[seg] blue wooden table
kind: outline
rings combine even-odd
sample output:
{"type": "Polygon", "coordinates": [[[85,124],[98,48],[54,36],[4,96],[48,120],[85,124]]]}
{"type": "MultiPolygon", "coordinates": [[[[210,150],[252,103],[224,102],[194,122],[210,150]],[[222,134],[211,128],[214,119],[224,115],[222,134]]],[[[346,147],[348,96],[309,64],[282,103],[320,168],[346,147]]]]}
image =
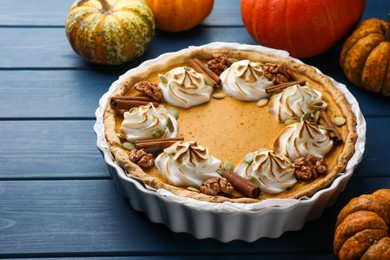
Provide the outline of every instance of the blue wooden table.
{"type": "MultiPolygon", "coordinates": [[[[153,58],[168,51],[175,51],[191,45],[200,45],[215,41],[222,41],[255,44],[246,31],[241,21],[239,0],[216,0],[213,12],[201,25],[190,31],[177,34],[158,32],[146,54],[136,61],[117,67],[107,67],[88,64],[75,54],[66,39],[64,25],[67,12],[73,0],[0,0],[0,220],[0,258],[49,258],[53,257],[76,258],[92,257],[101,258],[179,258],[183,256],[204,257],[222,256],[234,259],[241,256],[263,257],[267,259],[295,258],[300,259],[333,259],[332,246],[335,220],[339,211],[352,197],[390,186],[390,99],[366,92],[351,85],[344,76],[338,64],[339,46],[320,56],[303,60],[346,85],[357,99],[367,120],[367,143],[364,157],[336,204],[326,210],[320,219],[306,223],[303,230],[285,233],[278,239],[262,238],[252,243],[237,241],[222,243],[212,239],[197,240],[190,235],[173,233],[164,225],[151,223],[143,214],[132,209],[126,200],[119,196],[105,164],[96,147],[96,138],[92,128],[95,122],[94,114],[99,99],[118,76],[147,59],[153,58]]],[[[374,17],[386,19],[390,8],[390,0],[368,0],[363,19],[374,17]]]]}

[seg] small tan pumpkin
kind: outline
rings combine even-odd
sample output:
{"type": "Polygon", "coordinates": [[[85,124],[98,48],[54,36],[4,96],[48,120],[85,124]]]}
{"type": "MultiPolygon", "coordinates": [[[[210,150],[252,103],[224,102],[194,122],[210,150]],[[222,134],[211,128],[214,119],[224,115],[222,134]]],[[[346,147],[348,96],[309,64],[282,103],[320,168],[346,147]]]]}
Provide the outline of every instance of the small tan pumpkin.
{"type": "Polygon", "coordinates": [[[66,35],[73,49],[86,60],[93,63],[112,65],[118,65],[135,59],[143,54],[154,36],[155,28],[154,18],[152,12],[144,0],[114,0],[109,2],[106,0],[81,0],[75,2],[70,9],[66,22],[66,35]]]}
{"type": "Polygon", "coordinates": [[[352,82],[355,85],[371,92],[376,92],[386,96],[390,96],[390,27],[388,22],[376,18],[372,18],[362,22],[350,36],[346,41],[343,46],[340,58],[340,63],[348,80],[352,82]]]}
{"type": "Polygon", "coordinates": [[[335,255],[340,259],[390,259],[390,238],[388,233],[390,221],[390,189],[381,189],[371,194],[366,194],[352,199],[340,212],[337,219],[333,246],[335,255]]]}
{"type": "Polygon", "coordinates": [[[147,3],[152,10],[155,17],[156,25],[157,29],[168,32],[176,32],[185,31],[191,29],[197,25],[205,19],[211,12],[213,8],[214,0],[146,0],[147,3]]]}

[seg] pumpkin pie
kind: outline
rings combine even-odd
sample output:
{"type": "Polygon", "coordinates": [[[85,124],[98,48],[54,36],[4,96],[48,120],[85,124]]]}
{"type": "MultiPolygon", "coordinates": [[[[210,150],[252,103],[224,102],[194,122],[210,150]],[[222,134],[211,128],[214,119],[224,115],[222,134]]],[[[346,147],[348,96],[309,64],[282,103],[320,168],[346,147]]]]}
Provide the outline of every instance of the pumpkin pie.
{"type": "Polygon", "coordinates": [[[110,101],[104,112],[104,131],[108,147],[114,159],[125,171],[128,178],[136,178],[155,190],[162,189],[181,197],[187,197],[202,201],[213,202],[253,203],[272,198],[284,198],[297,199],[311,196],[320,190],[327,187],[345,171],[348,162],[354,153],[358,135],[356,130],[357,120],[346,97],[333,83],[331,79],[312,67],[290,58],[249,50],[201,48],[191,48],[169,56],[162,62],[150,62],[140,70],[130,71],[123,76],[110,97],[110,101]]]}

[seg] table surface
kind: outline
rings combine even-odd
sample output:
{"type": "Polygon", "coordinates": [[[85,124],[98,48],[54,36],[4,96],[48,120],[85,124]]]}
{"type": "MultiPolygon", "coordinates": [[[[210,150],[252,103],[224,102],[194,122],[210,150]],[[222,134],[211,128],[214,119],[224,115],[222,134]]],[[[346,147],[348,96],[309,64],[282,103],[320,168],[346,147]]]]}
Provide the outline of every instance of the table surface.
{"type": "MultiPolygon", "coordinates": [[[[32,257],[49,258],[82,258],[86,257],[107,258],[147,258],[164,257],[168,258],[221,256],[232,258],[243,256],[263,256],[269,259],[297,258],[302,259],[334,259],[332,248],[334,225],[337,213],[352,197],[390,187],[390,140],[384,133],[390,133],[390,99],[366,92],[353,86],[346,80],[338,63],[340,44],[324,55],[302,60],[317,67],[326,74],[345,84],[357,99],[367,122],[367,142],[364,157],[353,176],[335,204],[327,208],[320,219],[308,222],[301,230],[287,232],[277,239],[263,238],[251,243],[240,241],[222,243],[213,239],[198,240],[185,233],[173,233],[165,225],[151,223],[145,215],[132,209],[127,200],[119,196],[105,164],[96,147],[96,137],[93,131],[95,120],[94,114],[99,99],[108,89],[111,83],[127,70],[138,65],[143,61],[169,51],[175,51],[191,45],[200,45],[215,41],[220,41],[256,44],[246,31],[241,20],[239,0],[216,0],[212,14],[200,25],[188,32],[173,34],[157,31],[152,43],[146,53],[137,60],[121,66],[109,67],[88,64],[73,52],[65,36],[64,23],[72,0],[0,0],[0,7],[0,232],[0,258],[28,258],[32,257]]],[[[385,19],[390,8],[390,0],[368,0],[363,19],[374,17],[385,19]]]]}

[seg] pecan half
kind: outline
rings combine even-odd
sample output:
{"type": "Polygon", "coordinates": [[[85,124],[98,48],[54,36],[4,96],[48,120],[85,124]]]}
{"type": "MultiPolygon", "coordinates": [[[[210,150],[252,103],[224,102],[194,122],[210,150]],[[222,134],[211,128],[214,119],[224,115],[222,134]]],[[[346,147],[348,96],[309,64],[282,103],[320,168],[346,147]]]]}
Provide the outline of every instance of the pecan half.
{"type": "Polygon", "coordinates": [[[289,69],[278,63],[273,63],[269,62],[271,63],[267,63],[263,66],[264,74],[264,75],[267,79],[272,80],[274,84],[280,84],[292,81],[295,81],[295,78],[293,74],[289,69]]]}
{"type": "Polygon", "coordinates": [[[150,167],[154,165],[154,158],[152,153],[148,153],[142,149],[136,150],[138,149],[133,149],[135,150],[130,151],[129,157],[130,161],[131,161],[137,164],[142,167],[146,168],[150,167]]]}
{"type": "Polygon", "coordinates": [[[208,68],[212,71],[219,76],[223,71],[230,67],[232,63],[228,60],[229,57],[225,54],[218,52],[217,52],[213,54],[213,59],[209,60],[208,63],[208,68]]]}
{"type": "Polygon", "coordinates": [[[305,157],[301,157],[296,159],[293,165],[295,169],[294,173],[296,178],[300,180],[308,180],[317,178],[318,176],[322,174],[326,174],[327,170],[327,165],[323,159],[310,154],[305,157]]]}
{"type": "Polygon", "coordinates": [[[230,183],[226,178],[220,177],[222,178],[214,177],[206,180],[202,183],[199,189],[201,193],[207,194],[208,195],[215,196],[219,194],[220,193],[227,194],[231,194],[234,190],[233,186],[230,183]]]}
{"type": "Polygon", "coordinates": [[[146,81],[142,81],[135,84],[134,87],[136,90],[148,96],[153,99],[153,100],[158,101],[162,100],[163,94],[162,90],[159,88],[158,84],[146,81]]]}

